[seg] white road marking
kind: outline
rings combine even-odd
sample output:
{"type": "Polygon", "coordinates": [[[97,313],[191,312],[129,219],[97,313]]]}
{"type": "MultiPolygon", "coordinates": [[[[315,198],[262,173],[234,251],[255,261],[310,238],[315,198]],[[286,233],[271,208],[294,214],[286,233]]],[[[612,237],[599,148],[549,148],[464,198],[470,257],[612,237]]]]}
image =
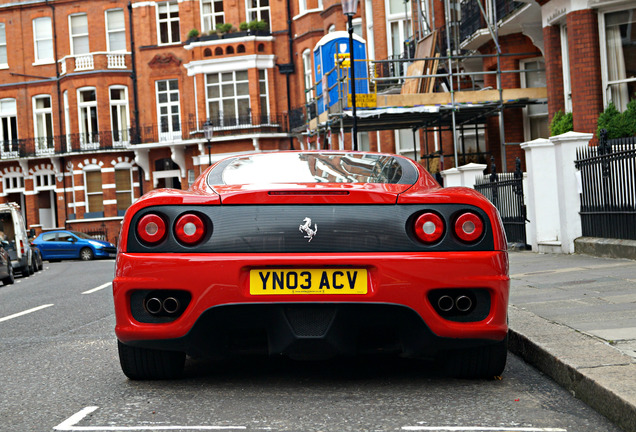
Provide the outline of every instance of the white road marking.
{"type": "Polygon", "coordinates": [[[118,426],[75,426],[88,415],[99,408],[96,406],[90,406],[81,410],[58,425],[53,429],[60,431],[141,431],[174,430],[196,430],[200,431],[215,430],[246,430],[247,426],[130,426],[126,427],[118,426]]]}
{"type": "Polygon", "coordinates": [[[460,426],[404,426],[401,430],[418,431],[450,431],[465,432],[469,431],[474,432],[487,432],[491,431],[498,432],[567,432],[567,430],[562,428],[545,428],[523,427],[482,427],[460,426]]]}
{"type": "Polygon", "coordinates": [[[91,294],[95,292],[111,286],[111,282],[109,282],[92,289],[91,289],[81,293],[82,294],[91,294]]]}
{"type": "Polygon", "coordinates": [[[0,318],[0,322],[8,321],[8,320],[22,316],[34,312],[39,311],[39,310],[53,306],[53,304],[48,304],[37,307],[21,312],[2,318],[0,318]]]}

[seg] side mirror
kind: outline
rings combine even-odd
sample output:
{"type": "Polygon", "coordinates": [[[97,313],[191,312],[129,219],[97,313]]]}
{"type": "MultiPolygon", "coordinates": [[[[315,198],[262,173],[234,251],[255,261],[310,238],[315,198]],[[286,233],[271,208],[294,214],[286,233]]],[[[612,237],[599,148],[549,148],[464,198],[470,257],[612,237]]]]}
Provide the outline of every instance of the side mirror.
{"type": "Polygon", "coordinates": [[[4,240],[3,239],[0,243],[2,244],[2,247],[6,247],[5,248],[11,245],[10,244],[8,241],[4,240]]]}
{"type": "Polygon", "coordinates": [[[67,241],[73,243],[77,241],[74,237],[69,237],[67,241]]]}

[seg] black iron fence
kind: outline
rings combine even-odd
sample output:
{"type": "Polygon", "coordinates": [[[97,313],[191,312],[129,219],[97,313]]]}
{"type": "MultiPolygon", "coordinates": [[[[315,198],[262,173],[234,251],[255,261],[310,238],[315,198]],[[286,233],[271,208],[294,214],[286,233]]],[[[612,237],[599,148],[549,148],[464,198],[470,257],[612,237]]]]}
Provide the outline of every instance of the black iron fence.
{"type": "Polygon", "coordinates": [[[241,116],[219,116],[198,122],[193,120],[140,126],[138,135],[135,128],[111,131],[107,130],[89,133],[75,133],[54,136],[7,140],[0,140],[0,159],[12,159],[35,156],[88,152],[126,148],[136,144],[199,139],[203,138],[205,126],[210,121],[215,136],[237,135],[251,133],[269,133],[288,132],[289,128],[287,116],[249,115],[241,116]]]}
{"type": "Polygon", "coordinates": [[[581,182],[581,207],[580,211],[583,236],[632,240],[636,240],[636,137],[607,140],[607,133],[604,129],[601,133],[598,146],[582,148],[577,151],[577,159],[574,164],[580,172],[581,182]]]}
{"type": "Polygon", "coordinates": [[[476,179],[475,189],[488,198],[498,210],[501,217],[508,242],[526,245],[526,209],[523,192],[523,175],[521,169],[521,161],[517,157],[516,164],[516,170],[512,173],[497,173],[494,158],[491,161],[491,174],[476,179]]]}

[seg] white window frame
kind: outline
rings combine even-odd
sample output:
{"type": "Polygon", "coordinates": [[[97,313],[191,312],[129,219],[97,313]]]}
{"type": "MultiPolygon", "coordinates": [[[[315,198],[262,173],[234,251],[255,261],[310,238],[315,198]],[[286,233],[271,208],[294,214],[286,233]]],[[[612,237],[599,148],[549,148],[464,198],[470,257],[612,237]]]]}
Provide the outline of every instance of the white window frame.
{"type": "Polygon", "coordinates": [[[160,142],[179,140],[181,139],[181,126],[180,103],[180,97],[178,79],[159,80],[155,82],[157,115],[159,134],[159,138],[160,142]],[[175,113],[171,109],[176,106],[177,108],[178,123],[177,121],[178,130],[174,128],[174,123],[172,119],[175,113]],[[162,117],[167,117],[168,121],[167,126],[167,130],[162,130],[162,117]],[[161,82],[166,82],[166,90],[159,91],[159,86],[161,82]],[[160,96],[164,92],[167,97],[167,102],[160,102],[160,96]],[[170,89],[170,83],[177,81],[177,89],[170,89]],[[175,94],[177,95],[176,101],[171,100],[171,95],[175,94]],[[161,109],[166,107],[166,114],[162,114],[161,109]]]}
{"type": "Polygon", "coordinates": [[[25,191],[24,178],[23,174],[19,172],[13,172],[4,175],[2,179],[3,189],[4,194],[13,193],[21,193],[25,191]]]}
{"type": "Polygon", "coordinates": [[[84,13],[78,13],[72,14],[68,16],[69,36],[69,40],[71,52],[71,55],[86,55],[90,54],[90,46],[88,20],[87,13],[83,12],[84,13]],[[72,21],[83,16],[86,20],[86,32],[82,33],[74,34],[73,29],[72,21]],[[81,38],[86,38],[87,42],[87,52],[76,52],[75,44],[76,40],[81,38]]]}
{"type": "Polygon", "coordinates": [[[116,8],[114,9],[110,9],[105,11],[106,34],[107,50],[109,52],[126,52],[126,29],[125,20],[126,16],[124,10],[120,8],[116,8]],[[121,12],[124,18],[123,23],[123,27],[119,28],[115,28],[111,29],[109,24],[113,21],[108,17],[112,14],[117,12],[121,12]],[[111,36],[118,33],[122,33],[124,38],[124,47],[121,49],[114,49],[111,45],[111,36]]]}
{"type": "MultiPolygon", "coordinates": [[[[531,119],[536,118],[549,118],[549,114],[548,109],[546,104],[545,107],[545,112],[540,114],[530,115],[529,110],[527,106],[522,108],[523,115],[524,137],[525,141],[529,141],[532,140],[531,132],[531,119]]],[[[525,64],[543,60],[545,66],[545,57],[533,57],[519,60],[519,68],[521,71],[525,71],[525,64]]],[[[520,82],[521,88],[527,88],[526,77],[526,72],[520,72],[520,82]]],[[[542,138],[548,138],[547,136],[542,138]]]]}
{"type": "MultiPolygon", "coordinates": [[[[607,49],[606,24],[606,15],[610,13],[619,12],[627,12],[625,5],[608,8],[598,11],[599,38],[600,46],[601,68],[601,72],[604,106],[607,107],[611,101],[611,88],[609,84],[607,57],[607,49]]],[[[628,77],[620,82],[629,82],[636,81],[636,78],[628,77]]],[[[628,95],[628,99],[632,97],[634,95],[628,95]]],[[[621,107],[617,106],[617,108],[620,112],[621,107]]],[[[636,10],[636,7],[632,8],[636,10]]]]}
{"type": "Polygon", "coordinates": [[[412,20],[410,8],[408,7],[403,11],[391,13],[390,6],[390,1],[385,1],[386,24],[387,38],[388,52],[389,56],[396,56],[402,54],[402,52],[394,53],[392,33],[391,31],[392,23],[397,23],[398,29],[399,40],[397,45],[403,50],[405,41],[410,37],[411,21],[412,20]]]}
{"type": "Polygon", "coordinates": [[[303,70],[305,93],[305,99],[308,104],[314,99],[313,82],[312,56],[311,49],[305,49],[302,54],[303,66],[303,70]]]}
{"type": "Polygon", "coordinates": [[[1,154],[5,157],[19,157],[18,132],[17,102],[15,98],[4,98],[0,100],[0,132],[1,154]],[[12,109],[3,110],[5,109],[3,108],[9,104],[13,105],[12,109]],[[9,139],[7,143],[4,139],[5,134],[9,139]],[[10,119],[16,119],[13,121],[10,119]]]}
{"type": "Polygon", "coordinates": [[[0,23],[0,57],[3,57],[7,60],[4,62],[0,62],[0,69],[7,68],[9,67],[8,62],[7,42],[6,39],[6,28],[4,23],[0,23]]]}
{"type": "Polygon", "coordinates": [[[77,98],[78,120],[80,139],[80,146],[84,149],[94,149],[99,147],[99,117],[97,99],[97,91],[95,87],[83,87],[78,89],[77,90],[77,98]],[[92,91],[95,93],[95,100],[93,101],[81,102],[81,94],[84,92],[89,92],[92,91]],[[94,111],[97,123],[93,126],[91,112],[94,111]],[[83,117],[84,115],[87,121],[85,124],[83,117]],[[95,126],[96,130],[92,130],[95,126]]]}
{"type": "Polygon", "coordinates": [[[299,14],[301,14],[305,13],[308,9],[307,4],[307,0],[298,0],[299,10],[299,14]]]}
{"type": "Polygon", "coordinates": [[[567,25],[563,23],[560,27],[561,53],[562,55],[562,69],[564,93],[564,104],[565,112],[572,112],[572,93],[571,86],[570,65],[568,41],[567,25]]]}
{"type": "Polygon", "coordinates": [[[55,173],[51,170],[38,170],[33,176],[34,191],[46,191],[55,190],[56,186],[55,173]]]}
{"type": "Polygon", "coordinates": [[[210,103],[215,102],[219,104],[219,115],[221,123],[220,125],[215,124],[216,127],[233,126],[237,124],[225,122],[231,117],[226,118],[226,114],[223,109],[223,100],[234,100],[234,113],[237,123],[241,115],[238,104],[239,100],[247,100],[249,112],[252,113],[251,105],[251,101],[249,89],[249,72],[246,70],[235,70],[237,71],[215,72],[205,75],[206,101],[206,112],[207,118],[210,118],[210,103]],[[219,89],[219,96],[214,98],[209,98],[207,88],[212,85],[218,85],[219,89]],[[248,85],[248,93],[245,95],[238,95],[237,85],[242,83],[248,85]],[[233,95],[229,97],[224,97],[223,91],[223,87],[231,84],[233,88],[233,95]],[[247,76],[246,80],[237,81],[236,76],[237,72],[245,72],[247,76]],[[208,84],[208,78],[211,75],[216,75],[218,78],[218,84],[208,84]],[[232,81],[221,81],[224,74],[232,74],[232,81]]]}
{"type": "Polygon", "coordinates": [[[126,147],[129,143],[130,116],[129,111],[128,89],[126,86],[116,85],[109,87],[109,101],[112,138],[113,145],[117,147],[126,147]],[[113,100],[111,92],[113,90],[123,90],[124,99],[119,99],[113,100]],[[117,128],[114,119],[119,126],[125,125],[128,127],[121,129],[117,129],[117,128]],[[113,118],[113,108],[116,109],[117,120],[113,118]],[[115,134],[116,131],[120,131],[118,135],[115,134]]]}
{"type": "Polygon", "coordinates": [[[218,12],[215,9],[215,0],[200,0],[201,20],[201,27],[204,33],[215,30],[217,24],[225,23],[225,15],[224,11],[218,12]],[[206,4],[209,3],[211,12],[206,14],[204,12],[204,4],[206,4]]]}
{"type": "Polygon", "coordinates": [[[63,98],[64,120],[65,132],[67,147],[67,151],[71,151],[72,147],[71,138],[70,112],[70,106],[68,96],[68,90],[65,90],[63,94],[63,98]]]}
{"type": "MultiPolygon", "coordinates": [[[[413,131],[410,129],[398,129],[394,131],[395,143],[395,150],[397,154],[415,159],[412,139],[413,135],[413,131]],[[403,134],[408,134],[408,143],[402,142],[402,138],[403,134]]],[[[415,132],[415,144],[418,160],[421,153],[420,138],[420,134],[415,132]]]]}
{"type": "Polygon", "coordinates": [[[270,109],[269,90],[268,69],[258,69],[259,79],[259,100],[261,111],[260,115],[262,120],[263,119],[267,118],[267,123],[270,124],[270,109]],[[264,102],[267,112],[263,112],[263,98],[265,98],[265,102],[264,102]],[[264,95],[261,91],[261,86],[264,82],[264,95]],[[261,79],[261,72],[263,73],[263,77],[261,79]]]}
{"type": "Polygon", "coordinates": [[[96,165],[87,165],[83,170],[83,181],[84,187],[85,205],[86,213],[103,212],[105,207],[103,196],[104,198],[103,189],[103,174],[100,166],[96,165]],[[87,173],[89,172],[99,172],[101,177],[102,188],[96,192],[88,192],[87,173]],[[99,210],[90,209],[90,205],[89,196],[96,196],[99,195],[102,197],[102,208],[99,210]]]}
{"type": "Polygon", "coordinates": [[[34,46],[34,56],[35,60],[34,64],[49,64],[54,62],[53,36],[52,31],[52,22],[51,17],[39,17],[33,19],[32,24],[33,28],[34,46]],[[50,32],[48,37],[43,37],[40,39],[38,39],[36,28],[38,23],[43,23],[48,22],[50,32]],[[40,54],[38,48],[40,43],[45,43],[48,41],[50,45],[50,57],[40,58],[40,54]]]}
{"type": "Polygon", "coordinates": [[[364,37],[363,34],[363,25],[362,18],[353,18],[352,21],[352,25],[354,29],[354,33],[362,38],[364,37]]]}
{"type": "Polygon", "coordinates": [[[180,27],[179,2],[172,0],[170,1],[165,1],[157,3],[156,4],[157,39],[159,45],[166,45],[177,44],[181,42],[180,33],[180,27]],[[161,24],[164,23],[167,25],[167,30],[168,42],[162,42],[161,37],[161,24]],[[176,35],[176,39],[172,32],[172,23],[176,21],[178,23],[179,29],[176,35]],[[166,6],[167,18],[163,19],[160,19],[160,10],[166,6]],[[172,17],[173,9],[176,5],[176,18],[172,17]]]}
{"type": "Polygon", "coordinates": [[[267,23],[268,27],[271,27],[271,16],[270,1],[268,0],[268,6],[261,6],[261,0],[247,0],[245,2],[246,17],[247,22],[252,21],[263,20],[267,23]],[[253,7],[251,5],[252,1],[258,2],[258,5],[253,7]],[[263,12],[267,11],[267,19],[263,19],[263,12]]]}
{"type": "Polygon", "coordinates": [[[32,96],[33,117],[34,125],[34,136],[36,143],[36,154],[48,154],[54,151],[54,144],[52,148],[48,145],[52,141],[55,134],[53,118],[52,95],[44,94],[32,96]],[[49,107],[45,108],[37,108],[37,101],[41,99],[43,100],[47,98],[49,101],[49,107]],[[38,133],[38,124],[40,120],[43,122],[42,127],[43,134],[38,133]],[[48,123],[50,123],[51,135],[49,136],[46,131],[47,119],[48,116],[48,123]]]}

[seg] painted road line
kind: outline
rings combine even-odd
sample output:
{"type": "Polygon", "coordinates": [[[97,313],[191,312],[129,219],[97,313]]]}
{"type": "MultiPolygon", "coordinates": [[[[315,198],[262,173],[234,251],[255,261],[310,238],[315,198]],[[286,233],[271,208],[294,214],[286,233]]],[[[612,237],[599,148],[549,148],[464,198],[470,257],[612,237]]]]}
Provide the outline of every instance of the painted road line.
{"type": "Polygon", "coordinates": [[[542,432],[567,432],[567,429],[559,428],[545,428],[523,427],[483,427],[461,426],[406,426],[401,428],[402,430],[417,431],[438,431],[442,432],[445,431],[468,432],[542,432]]]}
{"type": "Polygon", "coordinates": [[[197,431],[220,430],[246,430],[247,426],[75,426],[88,415],[99,408],[96,406],[90,406],[81,410],[58,425],[53,429],[59,431],[84,431],[88,432],[95,431],[149,431],[172,430],[192,430],[197,431]]]}
{"type": "Polygon", "coordinates": [[[91,289],[81,293],[82,294],[91,294],[98,291],[108,287],[111,286],[111,282],[109,282],[92,289],[91,289]]]}
{"type": "Polygon", "coordinates": [[[21,312],[2,318],[0,318],[0,322],[2,322],[25,315],[53,306],[53,304],[48,304],[40,306],[21,312]]]}

